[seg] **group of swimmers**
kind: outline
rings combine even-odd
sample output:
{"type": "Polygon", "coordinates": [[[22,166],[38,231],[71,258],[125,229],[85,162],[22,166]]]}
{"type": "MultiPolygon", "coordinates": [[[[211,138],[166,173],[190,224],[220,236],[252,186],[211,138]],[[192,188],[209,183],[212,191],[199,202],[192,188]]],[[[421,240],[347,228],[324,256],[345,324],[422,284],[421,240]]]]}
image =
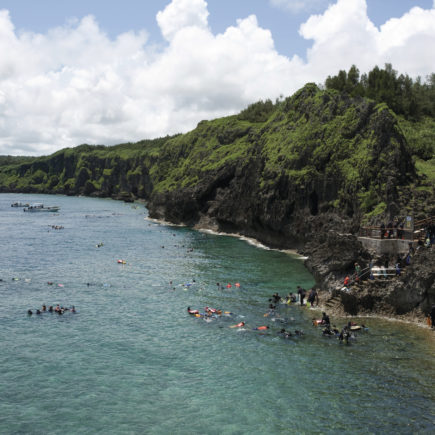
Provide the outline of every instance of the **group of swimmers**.
{"type": "MultiPolygon", "coordinates": [[[[44,303],[41,309],[37,309],[35,310],[35,314],[40,315],[46,312],[60,314],[58,315],[62,315],[66,312],[69,311],[72,313],[76,313],[76,311],[75,306],[69,307],[71,308],[61,306],[58,303],[55,307],[51,306],[47,307],[44,303]]],[[[27,313],[29,316],[33,315],[33,310],[29,309],[28,309],[27,313]]]]}
{"type": "Polygon", "coordinates": [[[55,230],[60,230],[64,229],[64,226],[60,225],[51,225],[51,228],[55,230]]]}
{"type": "MultiPolygon", "coordinates": [[[[233,313],[229,311],[225,311],[221,309],[217,309],[209,307],[205,307],[203,312],[201,312],[197,309],[193,309],[192,310],[190,306],[186,308],[189,314],[198,318],[202,318],[207,321],[211,321],[211,320],[219,318],[223,316],[229,317],[233,316],[233,313]]],[[[244,321],[238,322],[240,323],[228,326],[231,328],[242,328],[246,325],[244,321]]],[[[269,329],[269,326],[265,325],[255,327],[251,329],[253,330],[264,331],[269,329]]]]}
{"type": "Polygon", "coordinates": [[[348,341],[356,338],[355,333],[357,331],[366,330],[368,329],[364,324],[358,325],[350,320],[341,330],[337,329],[336,325],[331,325],[329,316],[323,311],[321,320],[312,319],[314,326],[318,327],[322,327],[322,335],[329,337],[336,337],[341,342],[350,343],[348,341]]]}

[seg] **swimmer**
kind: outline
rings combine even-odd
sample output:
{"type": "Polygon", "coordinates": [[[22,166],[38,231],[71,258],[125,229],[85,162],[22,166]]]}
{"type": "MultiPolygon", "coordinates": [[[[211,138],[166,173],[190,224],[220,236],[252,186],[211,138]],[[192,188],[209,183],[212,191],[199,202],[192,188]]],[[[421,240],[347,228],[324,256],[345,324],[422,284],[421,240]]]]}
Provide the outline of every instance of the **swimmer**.
{"type": "Polygon", "coordinates": [[[48,311],[52,313],[53,311],[53,306],[49,306],[49,307],[48,311]]]}
{"type": "Polygon", "coordinates": [[[340,333],[338,338],[340,342],[345,342],[347,345],[350,337],[350,333],[347,327],[348,326],[345,326],[340,333]]]}
{"type": "Polygon", "coordinates": [[[72,306],[71,308],[71,312],[73,313],[77,313],[76,312],[75,306],[72,306]]]}
{"type": "Polygon", "coordinates": [[[252,329],[254,330],[268,330],[269,328],[269,326],[260,326],[258,327],[252,329]]]}
{"type": "Polygon", "coordinates": [[[191,306],[187,307],[187,310],[189,314],[194,315],[199,314],[199,311],[197,310],[193,310],[189,307],[191,306]]]}
{"type": "Polygon", "coordinates": [[[274,303],[277,304],[281,299],[281,298],[277,292],[275,292],[272,297],[274,303]]]}
{"type": "Polygon", "coordinates": [[[45,312],[46,310],[46,305],[44,305],[46,304],[42,305],[42,311],[45,312]]]}
{"type": "Polygon", "coordinates": [[[323,329],[322,334],[322,335],[327,336],[325,335],[330,336],[334,335],[333,330],[332,332],[331,328],[329,324],[323,329]]]}
{"type": "Polygon", "coordinates": [[[235,325],[230,326],[230,328],[234,328],[243,327],[245,325],[245,321],[244,323],[243,321],[235,325]]]}
{"type": "Polygon", "coordinates": [[[279,335],[284,338],[286,339],[292,336],[292,335],[290,331],[286,331],[283,327],[278,334],[279,335]]]}
{"type": "Polygon", "coordinates": [[[295,331],[295,335],[300,336],[304,335],[303,331],[301,330],[295,330],[294,333],[295,331]]]}
{"type": "Polygon", "coordinates": [[[27,313],[29,316],[33,314],[32,310],[29,309],[27,312],[27,313]]]}
{"type": "Polygon", "coordinates": [[[38,315],[42,314],[41,313],[41,312],[38,308],[36,311],[37,316],[38,315]]]}

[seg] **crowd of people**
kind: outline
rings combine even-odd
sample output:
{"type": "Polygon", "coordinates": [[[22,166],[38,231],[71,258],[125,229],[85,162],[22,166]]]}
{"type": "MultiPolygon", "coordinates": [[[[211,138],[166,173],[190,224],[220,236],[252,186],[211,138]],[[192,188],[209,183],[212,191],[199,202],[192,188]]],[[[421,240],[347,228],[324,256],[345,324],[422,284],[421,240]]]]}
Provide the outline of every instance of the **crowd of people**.
{"type": "MultiPolygon", "coordinates": [[[[239,322],[228,327],[233,328],[237,328],[245,330],[262,331],[267,331],[268,335],[274,334],[274,329],[277,336],[286,339],[304,336],[303,330],[297,329],[291,331],[283,326],[291,322],[289,319],[281,316],[280,307],[293,304],[307,307],[313,307],[319,304],[317,291],[311,288],[308,292],[300,286],[298,286],[296,294],[290,292],[287,296],[281,297],[276,291],[268,300],[268,310],[263,316],[274,322],[278,327],[273,328],[271,324],[249,325],[244,321],[239,322]],[[308,293],[307,304],[303,303],[305,298],[308,293]]],[[[352,340],[356,338],[355,332],[369,329],[364,325],[358,325],[354,322],[350,321],[340,329],[331,324],[330,317],[323,311],[321,319],[312,319],[313,326],[321,328],[321,335],[325,337],[336,337],[339,341],[347,344],[352,340]]],[[[219,319],[223,317],[234,317],[232,312],[214,308],[206,307],[203,310],[193,309],[189,306],[187,309],[188,314],[197,318],[202,318],[208,322],[219,319]]]]}

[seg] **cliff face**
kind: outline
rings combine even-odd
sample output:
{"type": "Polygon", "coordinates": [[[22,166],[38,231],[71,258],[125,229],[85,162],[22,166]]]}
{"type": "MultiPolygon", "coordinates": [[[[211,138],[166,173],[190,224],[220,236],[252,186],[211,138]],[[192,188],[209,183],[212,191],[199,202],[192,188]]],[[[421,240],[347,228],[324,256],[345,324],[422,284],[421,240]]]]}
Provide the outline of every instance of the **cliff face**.
{"type": "Polygon", "coordinates": [[[203,122],[192,132],[167,143],[159,156],[154,179],[155,187],[148,203],[151,216],[190,225],[209,225],[224,231],[235,231],[258,239],[272,246],[281,247],[303,246],[313,233],[339,227],[342,232],[353,231],[359,224],[361,215],[372,211],[380,204],[387,205],[398,201],[397,187],[404,185],[415,175],[412,160],[394,116],[387,108],[364,99],[351,99],[334,92],[322,92],[314,85],[307,85],[292,97],[279,104],[265,122],[257,123],[235,117],[230,118],[224,124],[219,121],[203,122]]]}

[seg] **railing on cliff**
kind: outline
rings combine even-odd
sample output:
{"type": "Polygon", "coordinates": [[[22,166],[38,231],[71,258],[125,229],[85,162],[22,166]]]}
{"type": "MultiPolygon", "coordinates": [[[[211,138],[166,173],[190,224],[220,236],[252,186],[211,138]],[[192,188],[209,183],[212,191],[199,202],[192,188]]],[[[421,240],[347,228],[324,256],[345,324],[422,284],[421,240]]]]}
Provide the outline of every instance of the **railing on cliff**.
{"type": "Polygon", "coordinates": [[[427,228],[435,226],[435,215],[427,218],[414,222],[410,219],[403,224],[403,226],[397,225],[389,226],[368,226],[360,227],[359,234],[360,237],[367,237],[377,239],[398,239],[407,240],[411,242],[425,239],[427,228]]]}

